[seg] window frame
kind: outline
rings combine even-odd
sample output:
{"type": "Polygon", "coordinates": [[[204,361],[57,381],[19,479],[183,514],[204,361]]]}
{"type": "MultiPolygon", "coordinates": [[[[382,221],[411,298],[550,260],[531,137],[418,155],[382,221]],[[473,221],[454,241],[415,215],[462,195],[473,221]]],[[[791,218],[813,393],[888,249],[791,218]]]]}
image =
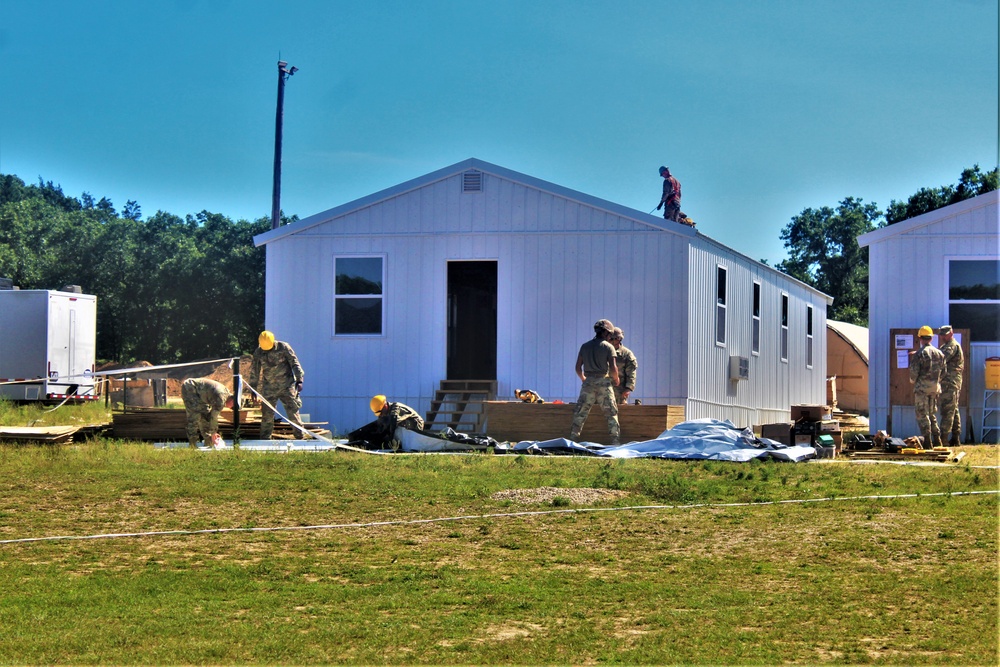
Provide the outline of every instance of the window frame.
{"type": "Polygon", "coordinates": [[[997,264],[998,275],[1000,275],[1000,255],[992,255],[976,256],[962,255],[960,256],[948,256],[944,258],[944,268],[947,320],[952,326],[959,328],[970,329],[970,337],[974,342],[991,344],[1000,343],[1000,340],[980,339],[975,338],[977,331],[961,318],[953,317],[953,308],[959,306],[994,306],[1000,311],[1000,296],[996,299],[952,299],[951,271],[953,263],[964,262],[993,262],[997,264]]]}
{"type": "Polygon", "coordinates": [[[387,257],[386,253],[366,253],[356,254],[347,253],[333,255],[333,295],[332,338],[381,338],[386,336],[386,309],[387,257]],[[338,294],[337,287],[337,279],[338,273],[337,262],[342,259],[348,260],[369,259],[378,259],[381,264],[380,294],[338,294]],[[378,299],[380,303],[380,332],[337,333],[337,321],[338,303],[343,300],[378,299]]]}
{"type": "Polygon", "coordinates": [[[751,313],[751,354],[755,356],[760,356],[761,334],[761,315],[762,283],[758,280],[754,280],[752,290],[751,313]]]}
{"type": "Polygon", "coordinates": [[[789,349],[789,294],[786,292],[781,292],[781,304],[779,324],[780,324],[780,336],[779,353],[781,362],[788,363],[789,349]]]}
{"type": "Polygon", "coordinates": [[[718,263],[716,266],[716,286],[715,321],[715,345],[721,347],[726,347],[727,329],[728,287],[728,268],[718,263]]]}
{"type": "Polygon", "coordinates": [[[814,308],[812,304],[807,304],[806,309],[806,345],[805,364],[807,368],[812,369],[814,366],[814,334],[813,330],[814,324],[814,308]]]}

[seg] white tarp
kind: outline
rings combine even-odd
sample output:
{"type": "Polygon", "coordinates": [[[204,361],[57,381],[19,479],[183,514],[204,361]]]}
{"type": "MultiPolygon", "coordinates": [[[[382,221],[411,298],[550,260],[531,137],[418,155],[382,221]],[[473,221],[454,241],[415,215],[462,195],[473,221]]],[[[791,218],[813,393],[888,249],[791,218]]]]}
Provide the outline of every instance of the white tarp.
{"type": "Polygon", "coordinates": [[[797,462],[816,457],[817,451],[811,446],[788,446],[772,440],[756,438],[750,429],[739,430],[731,422],[711,419],[697,419],[684,422],[664,432],[655,439],[612,447],[591,443],[578,443],[562,438],[546,441],[521,441],[506,451],[509,453],[564,454],[579,454],[615,458],[629,458],[648,457],[655,458],[720,460],[745,462],[754,459],[772,458],[783,461],[797,462]]]}

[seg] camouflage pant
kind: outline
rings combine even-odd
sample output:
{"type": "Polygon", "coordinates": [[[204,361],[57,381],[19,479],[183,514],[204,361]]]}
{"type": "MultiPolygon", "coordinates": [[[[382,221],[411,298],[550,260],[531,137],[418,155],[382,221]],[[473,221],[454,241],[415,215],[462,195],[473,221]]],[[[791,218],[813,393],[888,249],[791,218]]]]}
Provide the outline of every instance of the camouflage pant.
{"type": "Polygon", "coordinates": [[[941,432],[938,425],[936,415],[938,406],[939,394],[935,393],[919,394],[915,394],[915,414],[917,422],[924,440],[924,447],[928,448],[941,445],[941,432]]]}
{"type": "Polygon", "coordinates": [[[679,221],[680,215],[680,205],[678,201],[677,203],[665,204],[664,209],[664,220],[679,221]]]}
{"type": "MultiPolygon", "coordinates": [[[[276,407],[279,400],[284,408],[288,421],[304,428],[303,423],[299,415],[299,411],[302,406],[302,402],[294,386],[281,388],[267,387],[262,388],[261,394],[267,402],[276,407]]],[[[266,405],[261,403],[260,439],[266,440],[271,438],[273,432],[274,412],[266,405]]],[[[307,437],[296,429],[294,429],[295,439],[301,439],[307,437]]]]}
{"type": "Polygon", "coordinates": [[[959,407],[960,388],[953,390],[949,388],[944,388],[940,397],[940,412],[941,416],[940,427],[943,436],[947,437],[950,433],[955,436],[961,442],[961,417],[959,407]]]}
{"type": "Polygon", "coordinates": [[[618,410],[610,378],[605,377],[597,380],[588,380],[583,383],[574,411],[570,439],[575,440],[579,437],[592,407],[596,403],[601,406],[607,419],[609,430],[613,443],[617,443],[621,434],[618,419],[618,410]]]}

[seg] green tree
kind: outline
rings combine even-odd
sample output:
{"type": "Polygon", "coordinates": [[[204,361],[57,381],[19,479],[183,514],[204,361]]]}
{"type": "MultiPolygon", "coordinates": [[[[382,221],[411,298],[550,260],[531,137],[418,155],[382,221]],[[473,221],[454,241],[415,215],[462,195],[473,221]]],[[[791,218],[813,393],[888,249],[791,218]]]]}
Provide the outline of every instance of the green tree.
{"type": "Polygon", "coordinates": [[[997,168],[985,173],[981,172],[978,164],[963,170],[957,185],[947,185],[931,188],[923,188],[903,202],[892,200],[885,213],[886,224],[890,225],[997,189],[1000,181],[997,168]]]}
{"type": "Polygon", "coordinates": [[[841,202],[835,210],[829,207],[817,209],[807,208],[791,220],[780,233],[790,257],[777,265],[778,269],[834,297],[834,302],[828,311],[828,318],[866,326],[868,319],[868,251],[857,244],[857,237],[874,229],[882,214],[875,203],[864,204],[862,200],[849,197],[841,202]]]}

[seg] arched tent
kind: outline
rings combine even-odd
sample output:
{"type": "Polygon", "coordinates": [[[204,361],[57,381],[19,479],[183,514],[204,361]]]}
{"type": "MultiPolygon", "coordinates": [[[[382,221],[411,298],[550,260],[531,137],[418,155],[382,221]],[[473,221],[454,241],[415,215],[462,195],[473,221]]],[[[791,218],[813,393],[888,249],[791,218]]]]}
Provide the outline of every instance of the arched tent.
{"type": "Polygon", "coordinates": [[[832,391],[835,387],[836,408],[843,411],[867,415],[869,410],[869,330],[864,327],[839,321],[827,320],[827,377],[835,378],[829,385],[832,391]]]}

